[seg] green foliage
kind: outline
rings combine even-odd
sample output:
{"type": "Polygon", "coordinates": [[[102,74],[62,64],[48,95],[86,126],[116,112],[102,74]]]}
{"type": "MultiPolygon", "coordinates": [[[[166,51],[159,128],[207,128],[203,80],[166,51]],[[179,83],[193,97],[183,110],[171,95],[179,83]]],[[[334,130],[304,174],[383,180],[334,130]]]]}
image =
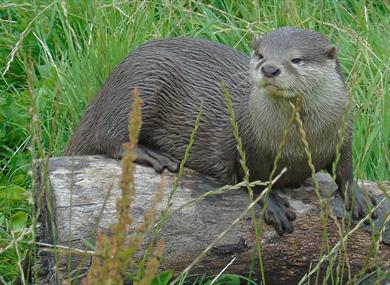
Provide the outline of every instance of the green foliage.
{"type": "MultiPolygon", "coordinates": [[[[42,130],[39,143],[44,152],[39,155],[60,155],[86,106],[115,66],[132,50],[150,39],[183,36],[204,38],[223,43],[249,54],[253,33],[262,34],[280,26],[287,25],[314,29],[327,35],[340,49],[340,59],[355,106],[354,142],[353,149],[355,171],[359,178],[382,181],[390,179],[390,62],[388,54],[390,42],[390,29],[389,4],[385,1],[321,1],[288,0],[274,1],[237,1],[219,0],[197,1],[123,1],[55,0],[16,1],[6,0],[0,3],[0,229],[0,247],[7,245],[13,238],[10,234],[11,229],[21,229],[31,224],[31,195],[28,190],[31,183],[28,171],[31,165],[31,116],[29,112],[33,103],[37,108],[35,115],[42,130]],[[32,79],[35,102],[32,101],[28,88],[27,61],[33,62],[32,79]]],[[[18,275],[17,258],[14,248],[0,254],[0,275],[6,281],[11,281],[18,275]]],[[[23,253],[27,246],[22,245],[20,249],[23,253]]]]}
{"type": "Polygon", "coordinates": [[[164,271],[159,274],[159,275],[154,277],[151,283],[151,285],[168,285],[173,275],[173,272],[171,271],[164,271]]]}
{"type": "MultiPolygon", "coordinates": [[[[19,236],[23,230],[27,230],[28,224],[28,216],[30,212],[28,201],[30,193],[20,186],[16,184],[10,184],[6,186],[0,186],[0,275],[5,280],[12,280],[19,275],[19,269],[15,264],[18,259],[18,256],[16,252],[15,246],[10,246],[10,241],[19,236]],[[13,238],[11,231],[15,232],[13,238]],[[7,245],[8,249],[4,250],[7,245]]],[[[17,244],[19,251],[25,253],[27,248],[27,244],[17,244]]],[[[16,177],[14,177],[14,182],[20,182],[16,177]]],[[[30,235],[26,235],[25,238],[30,238],[30,235]]]]}
{"type": "MultiPolygon", "coordinates": [[[[225,274],[218,278],[213,284],[218,285],[240,285],[240,276],[232,274],[225,274]]],[[[210,280],[204,284],[209,285],[210,285],[212,281],[213,280],[210,280]]]]}

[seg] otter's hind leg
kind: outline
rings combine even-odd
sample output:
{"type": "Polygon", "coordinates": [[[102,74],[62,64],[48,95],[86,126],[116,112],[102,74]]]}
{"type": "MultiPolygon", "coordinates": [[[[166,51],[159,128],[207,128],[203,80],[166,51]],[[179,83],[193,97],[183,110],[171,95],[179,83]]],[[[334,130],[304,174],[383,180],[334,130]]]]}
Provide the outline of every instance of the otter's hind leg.
{"type": "MultiPolygon", "coordinates": [[[[172,172],[177,172],[179,165],[179,160],[170,155],[166,153],[144,145],[138,144],[136,149],[136,153],[137,157],[135,162],[144,165],[153,167],[157,173],[162,173],[165,168],[172,172]]],[[[122,159],[124,154],[124,150],[122,146],[118,146],[117,148],[110,148],[108,155],[114,158],[118,159],[122,159]]]]}

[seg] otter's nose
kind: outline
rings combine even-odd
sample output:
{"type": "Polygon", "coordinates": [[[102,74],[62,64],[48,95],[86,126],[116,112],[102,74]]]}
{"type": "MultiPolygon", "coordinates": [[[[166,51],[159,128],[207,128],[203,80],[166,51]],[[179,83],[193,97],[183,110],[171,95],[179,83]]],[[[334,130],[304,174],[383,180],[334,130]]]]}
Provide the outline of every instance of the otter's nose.
{"type": "Polygon", "coordinates": [[[265,64],[261,69],[261,73],[262,71],[263,75],[269,78],[275,77],[281,73],[281,70],[278,68],[270,64],[265,64]]]}

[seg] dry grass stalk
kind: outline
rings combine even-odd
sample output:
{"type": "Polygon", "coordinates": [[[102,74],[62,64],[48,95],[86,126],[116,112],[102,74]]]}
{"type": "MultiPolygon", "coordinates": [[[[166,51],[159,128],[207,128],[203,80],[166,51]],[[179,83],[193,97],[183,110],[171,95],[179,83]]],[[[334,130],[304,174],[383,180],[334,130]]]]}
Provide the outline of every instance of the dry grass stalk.
{"type": "MultiPolygon", "coordinates": [[[[134,200],[135,191],[134,174],[135,168],[136,150],[142,122],[141,109],[142,101],[138,90],[133,90],[133,97],[132,110],[129,120],[129,143],[124,144],[125,153],[122,159],[122,175],[119,183],[122,193],[121,197],[117,201],[116,206],[118,219],[117,223],[111,226],[111,232],[110,236],[102,233],[98,233],[96,243],[96,250],[98,254],[93,260],[88,274],[82,283],[86,285],[89,284],[123,284],[125,277],[126,270],[131,266],[136,266],[135,256],[136,252],[141,248],[144,235],[153,223],[157,205],[162,200],[162,186],[153,201],[150,208],[146,212],[143,223],[129,237],[129,228],[133,221],[128,214],[130,207],[134,200]]],[[[163,244],[159,241],[153,255],[149,260],[144,273],[139,280],[135,280],[135,284],[149,284],[158,271],[159,265],[159,259],[163,251],[163,244]]]]}

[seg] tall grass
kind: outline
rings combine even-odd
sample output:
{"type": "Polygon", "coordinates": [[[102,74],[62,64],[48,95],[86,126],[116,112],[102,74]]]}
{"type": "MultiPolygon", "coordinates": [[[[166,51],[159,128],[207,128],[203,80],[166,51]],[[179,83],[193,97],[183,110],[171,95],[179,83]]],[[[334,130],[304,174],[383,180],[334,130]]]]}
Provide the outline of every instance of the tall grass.
{"type": "MultiPolygon", "coordinates": [[[[173,1],[154,0],[148,1],[90,1],[62,0],[6,1],[0,3],[0,233],[0,249],[16,237],[12,236],[31,225],[31,196],[28,191],[31,181],[28,172],[31,162],[32,151],[28,149],[31,142],[29,109],[33,104],[27,84],[28,76],[25,60],[30,53],[34,68],[31,75],[36,109],[41,130],[40,143],[45,155],[60,155],[68,139],[83,113],[85,107],[113,69],[129,52],[150,39],[185,36],[210,39],[236,48],[249,54],[253,33],[261,35],[275,28],[286,25],[314,29],[328,36],[340,48],[340,61],[346,76],[355,109],[354,138],[353,151],[356,175],[360,178],[381,181],[390,179],[390,58],[388,54],[390,43],[390,4],[388,0],[380,1],[301,1],[236,1],[220,0],[198,1],[191,0],[173,1]]],[[[23,259],[28,246],[20,246],[17,252],[15,247],[0,252],[0,275],[5,282],[12,280],[20,274],[16,261],[23,259]]]]}

